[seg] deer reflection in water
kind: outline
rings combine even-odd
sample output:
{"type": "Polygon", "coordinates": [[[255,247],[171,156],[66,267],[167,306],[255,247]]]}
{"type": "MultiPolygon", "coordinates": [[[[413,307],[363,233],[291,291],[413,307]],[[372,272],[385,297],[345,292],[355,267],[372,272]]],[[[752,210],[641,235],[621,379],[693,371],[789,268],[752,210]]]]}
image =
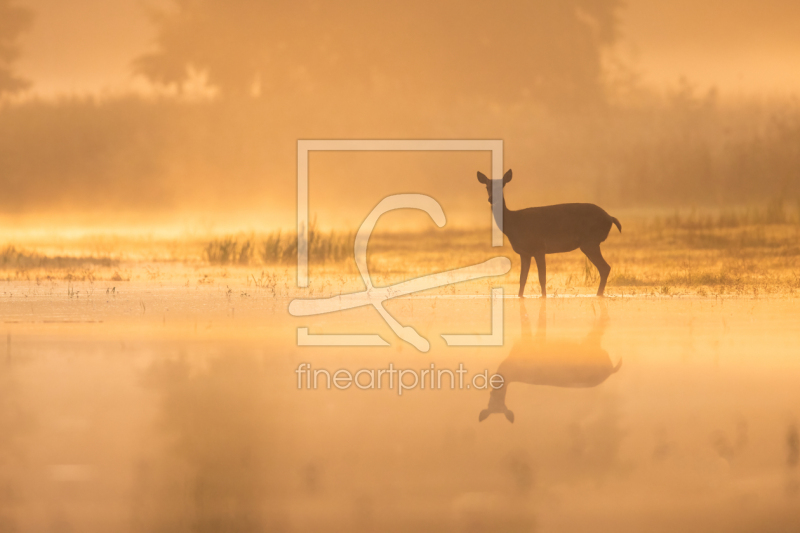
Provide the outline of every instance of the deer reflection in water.
{"type": "Polygon", "coordinates": [[[569,388],[587,388],[597,386],[620,369],[622,360],[613,365],[607,351],[602,348],[600,344],[609,318],[606,304],[601,306],[601,315],[585,338],[580,342],[546,341],[546,310],[547,300],[542,299],[540,307],[536,333],[532,335],[530,323],[524,301],[520,301],[521,337],[513,346],[508,356],[499,366],[496,372],[504,377],[503,387],[491,391],[488,407],[480,412],[479,421],[485,420],[492,413],[503,413],[510,422],[514,423],[514,414],[506,405],[506,395],[509,385],[514,382],[569,388]]]}

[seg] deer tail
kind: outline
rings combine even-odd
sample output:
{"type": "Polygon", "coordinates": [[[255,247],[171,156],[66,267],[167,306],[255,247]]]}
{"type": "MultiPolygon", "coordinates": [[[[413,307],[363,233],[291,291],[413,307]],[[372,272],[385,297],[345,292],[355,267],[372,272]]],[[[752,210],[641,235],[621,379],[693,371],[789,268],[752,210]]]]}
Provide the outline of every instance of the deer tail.
{"type": "Polygon", "coordinates": [[[621,224],[617,218],[613,217],[611,217],[611,220],[614,225],[616,225],[620,233],[622,232],[621,224]]]}

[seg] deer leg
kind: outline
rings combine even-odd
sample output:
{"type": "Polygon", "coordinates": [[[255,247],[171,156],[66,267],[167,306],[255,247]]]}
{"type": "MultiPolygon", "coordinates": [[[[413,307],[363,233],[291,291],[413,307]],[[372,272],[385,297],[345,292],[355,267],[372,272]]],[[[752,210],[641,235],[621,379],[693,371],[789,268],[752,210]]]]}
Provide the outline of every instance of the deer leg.
{"type": "Polygon", "coordinates": [[[541,289],[542,298],[546,298],[546,263],[545,254],[542,253],[535,256],[534,257],[537,266],[539,281],[541,289]]]}
{"type": "Polygon", "coordinates": [[[523,298],[524,291],[530,267],[531,260],[531,256],[526,256],[520,255],[521,261],[520,281],[519,296],[521,298],[523,298]]]}
{"type": "Polygon", "coordinates": [[[581,246],[580,249],[597,268],[601,279],[597,294],[597,296],[604,296],[604,291],[611,268],[609,264],[605,260],[602,255],[599,244],[593,244],[591,245],[581,246]]]}

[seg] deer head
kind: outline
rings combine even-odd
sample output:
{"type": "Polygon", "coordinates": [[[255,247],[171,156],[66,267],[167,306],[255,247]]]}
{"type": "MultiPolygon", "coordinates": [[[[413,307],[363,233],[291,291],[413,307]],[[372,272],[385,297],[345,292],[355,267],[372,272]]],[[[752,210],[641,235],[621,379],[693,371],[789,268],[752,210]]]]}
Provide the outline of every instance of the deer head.
{"type": "MultiPolygon", "coordinates": [[[[493,180],[489,179],[487,176],[480,172],[477,173],[477,178],[479,182],[485,185],[487,190],[489,203],[492,203],[493,193],[493,180]]],[[[512,177],[512,170],[509,169],[504,175],[502,179],[502,185],[504,188],[506,184],[511,181],[512,177]]]]}

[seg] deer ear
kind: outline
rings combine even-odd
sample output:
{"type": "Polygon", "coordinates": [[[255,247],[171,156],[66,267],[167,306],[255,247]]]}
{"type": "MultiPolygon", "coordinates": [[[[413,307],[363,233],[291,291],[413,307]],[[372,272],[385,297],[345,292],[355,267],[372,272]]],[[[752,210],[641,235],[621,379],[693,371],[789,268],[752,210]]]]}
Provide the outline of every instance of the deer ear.
{"type": "Polygon", "coordinates": [[[506,410],[505,413],[504,413],[509,422],[514,423],[514,414],[512,411],[508,410],[506,410]]]}
{"type": "Polygon", "coordinates": [[[487,184],[489,181],[489,179],[483,173],[479,172],[477,172],[477,178],[479,182],[483,184],[487,184]]]}
{"type": "Polygon", "coordinates": [[[481,422],[487,418],[490,414],[489,410],[487,409],[485,409],[481,411],[479,415],[479,422],[481,422]]]}
{"type": "Polygon", "coordinates": [[[503,179],[503,184],[504,186],[509,182],[512,180],[512,170],[510,169],[504,174],[503,179]]]}

